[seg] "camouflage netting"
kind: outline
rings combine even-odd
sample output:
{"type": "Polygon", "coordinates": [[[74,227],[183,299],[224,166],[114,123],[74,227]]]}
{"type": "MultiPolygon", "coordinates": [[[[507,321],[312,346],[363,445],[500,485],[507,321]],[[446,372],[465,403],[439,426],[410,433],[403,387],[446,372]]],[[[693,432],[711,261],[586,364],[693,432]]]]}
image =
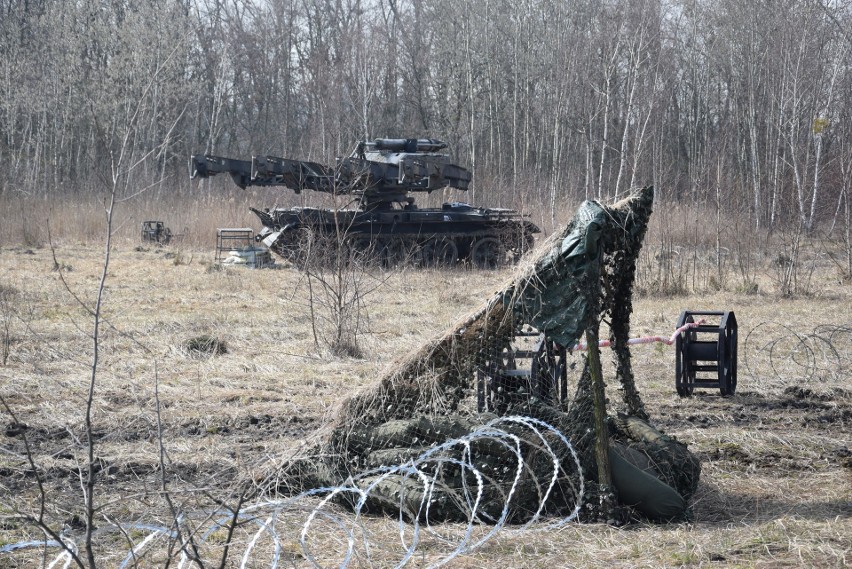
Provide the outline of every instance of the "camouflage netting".
{"type": "Polygon", "coordinates": [[[480,308],[443,335],[394,365],[375,387],[345,401],[327,438],[302,459],[292,461],[277,474],[277,489],[291,493],[348,480],[357,487],[370,490],[365,509],[431,520],[492,521],[502,516],[512,522],[524,522],[541,514],[563,516],[578,507],[584,520],[612,520],[636,511],[652,519],[681,518],[698,482],[700,464],[685,446],[651,426],[634,382],[627,342],[635,266],[652,209],[653,187],[632,192],[627,198],[609,206],[585,201],[567,228],[549,239],[534,258],[480,308]],[[621,401],[616,415],[606,415],[602,379],[595,383],[595,368],[587,357],[573,396],[567,403],[539,397],[529,389],[505,400],[499,414],[538,419],[556,428],[536,430],[519,423],[501,423],[504,434],[465,440],[467,433],[488,433],[497,415],[477,411],[476,377],[507,349],[523,326],[533,326],[555,344],[570,348],[584,335],[594,339],[604,317],[609,324],[621,401]],[[382,475],[389,465],[405,464],[416,459],[431,483],[404,474],[382,475]],[[450,439],[462,440],[445,448],[440,445],[450,439]],[[560,443],[564,435],[577,452],[560,443]],[[522,454],[524,462],[518,470],[512,467],[522,454]]]}

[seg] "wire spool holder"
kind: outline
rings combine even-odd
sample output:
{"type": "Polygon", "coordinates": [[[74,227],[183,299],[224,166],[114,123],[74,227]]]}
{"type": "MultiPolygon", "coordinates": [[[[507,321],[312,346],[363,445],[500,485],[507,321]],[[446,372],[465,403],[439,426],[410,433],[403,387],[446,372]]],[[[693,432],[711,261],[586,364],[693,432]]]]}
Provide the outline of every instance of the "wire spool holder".
{"type": "Polygon", "coordinates": [[[733,311],[692,311],[688,310],[681,313],[677,325],[678,329],[697,322],[698,324],[682,330],[675,338],[676,361],[675,368],[675,384],[678,395],[684,397],[692,395],[695,388],[718,388],[722,396],[730,396],[735,393],[737,382],[737,322],[733,311]],[[718,319],[718,324],[713,323],[718,319]]]}
{"type": "Polygon", "coordinates": [[[533,397],[552,405],[557,401],[563,404],[567,399],[567,350],[551,341],[542,333],[530,326],[514,333],[513,343],[498,353],[491,354],[484,366],[477,371],[477,408],[479,412],[488,411],[505,412],[513,399],[527,399],[533,397]]]}

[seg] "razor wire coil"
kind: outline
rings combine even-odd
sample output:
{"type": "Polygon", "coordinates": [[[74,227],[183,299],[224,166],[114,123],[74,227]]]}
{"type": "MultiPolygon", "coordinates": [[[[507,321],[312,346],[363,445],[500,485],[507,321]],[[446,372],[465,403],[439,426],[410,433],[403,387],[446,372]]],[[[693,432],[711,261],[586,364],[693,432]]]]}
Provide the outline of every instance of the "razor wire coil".
{"type": "MultiPolygon", "coordinates": [[[[311,489],[292,497],[262,500],[246,506],[237,514],[223,510],[198,514],[210,520],[204,531],[196,531],[194,546],[201,549],[213,542],[217,533],[235,523],[242,527],[255,526],[254,530],[244,538],[241,553],[237,554],[238,539],[228,544],[239,558],[238,567],[282,567],[285,544],[293,536],[287,532],[286,517],[301,516],[298,543],[302,564],[311,567],[349,567],[355,559],[368,566],[407,566],[428,539],[430,550],[442,545],[446,549],[427,566],[441,567],[489,542],[501,531],[546,530],[563,526],[577,519],[583,499],[585,484],[578,454],[564,434],[546,422],[531,417],[508,416],[497,418],[461,437],[448,440],[401,464],[369,470],[339,485],[311,489]],[[416,514],[407,520],[404,514],[406,492],[400,491],[396,558],[390,565],[384,557],[381,562],[373,559],[379,549],[387,547],[387,540],[377,543],[365,521],[368,501],[383,481],[392,476],[401,476],[404,481],[413,480],[423,491],[416,514]],[[473,481],[461,488],[467,522],[455,541],[432,525],[430,514],[439,484],[438,475],[444,466],[453,466],[468,474],[464,479],[473,481]],[[476,463],[472,445],[484,441],[493,442],[508,450],[514,458],[509,486],[499,516],[492,520],[483,510],[483,497],[492,482],[476,463]],[[536,487],[544,489],[538,494],[538,507],[522,525],[509,529],[512,499],[519,490],[522,477],[534,472],[523,449],[532,438],[553,469],[544,480],[535,480],[536,487]],[[574,507],[566,516],[541,524],[546,503],[565,472],[576,476],[574,507]],[[327,543],[329,528],[335,528],[342,546],[333,564],[321,558],[311,540],[320,532],[327,543]],[[354,497],[352,512],[335,510],[338,498],[354,497]],[[479,536],[476,530],[486,524],[491,527],[479,536]],[[524,431],[531,439],[522,439],[518,431],[524,431]]],[[[182,532],[153,523],[113,525],[96,531],[126,533],[132,530],[141,534],[141,539],[131,545],[118,567],[122,569],[134,566],[137,561],[163,540],[178,540],[176,567],[191,567],[194,559],[188,552],[191,545],[182,532]]],[[[31,541],[3,546],[0,553],[29,548],[66,547],[76,552],[77,545],[64,537],[64,545],[55,541],[31,541]]],[[[69,551],[64,548],[47,567],[69,567],[72,561],[69,551]]],[[[288,566],[296,565],[295,560],[288,560],[288,566]]]]}
{"type": "Polygon", "coordinates": [[[810,331],[803,331],[787,324],[775,321],[765,321],[754,326],[744,338],[743,365],[752,378],[766,380],[771,384],[783,385],[792,382],[806,383],[846,378],[852,370],[852,325],[825,324],[816,326],[810,331]]]}

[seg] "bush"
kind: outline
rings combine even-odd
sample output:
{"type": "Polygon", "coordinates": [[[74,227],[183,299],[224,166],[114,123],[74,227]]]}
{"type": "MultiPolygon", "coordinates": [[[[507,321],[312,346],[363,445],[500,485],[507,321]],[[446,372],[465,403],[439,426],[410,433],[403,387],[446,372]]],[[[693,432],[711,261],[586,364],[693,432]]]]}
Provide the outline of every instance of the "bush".
{"type": "Polygon", "coordinates": [[[184,348],[192,355],[208,356],[221,355],[228,353],[228,348],[225,342],[209,335],[201,335],[187,340],[184,344],[184,348]]]}

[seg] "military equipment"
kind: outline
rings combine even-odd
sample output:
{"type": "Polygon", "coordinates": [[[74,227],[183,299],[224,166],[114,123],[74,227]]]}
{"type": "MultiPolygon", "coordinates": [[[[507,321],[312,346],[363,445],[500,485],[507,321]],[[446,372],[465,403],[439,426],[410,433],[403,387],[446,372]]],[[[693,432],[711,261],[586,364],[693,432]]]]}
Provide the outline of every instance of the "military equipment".
{"type": "Polygon", "coordinates": [[[143,221],[141,228],[141,240],[144,242],[151,242],[163,245],[167,245],[171,241],[172,235],[171,230],[161,221],[143,221]]]}
{"type": "Polygon", "coordinates": [[[349,255],[377,260],[386,265],[408,262],[423,266],[451,266],[462,260],[480,268],[495,268],[518,260],[534,243],[533,235],[541,230],[515,210],[498,208],[481,208],[462,203],[445,203],[439,208],[418,208],[410,192],[430,192],[448,187],[467,191],[472,179],[471,171],[450,162],[449,156],[441,151],[447,147],[446,143],[433,139],[378,139],[360,142],[350,156],[338,160],[335,169],[313,162],[266,156],[255,156],[249,161],[206,155],[192,155],[190,164],[191,178],[204,178],[227,172],[239,187],[258,186],[286,186],[298,194],[307,189],[330,194],[354,196],[356,207],[351,209],[321,209],[308,207],[251,209],[261,220],[263,228],[256,238],[285,259],[300,262],[316,258],[335,250],[329,243],[343,246],[349,255]]]}

